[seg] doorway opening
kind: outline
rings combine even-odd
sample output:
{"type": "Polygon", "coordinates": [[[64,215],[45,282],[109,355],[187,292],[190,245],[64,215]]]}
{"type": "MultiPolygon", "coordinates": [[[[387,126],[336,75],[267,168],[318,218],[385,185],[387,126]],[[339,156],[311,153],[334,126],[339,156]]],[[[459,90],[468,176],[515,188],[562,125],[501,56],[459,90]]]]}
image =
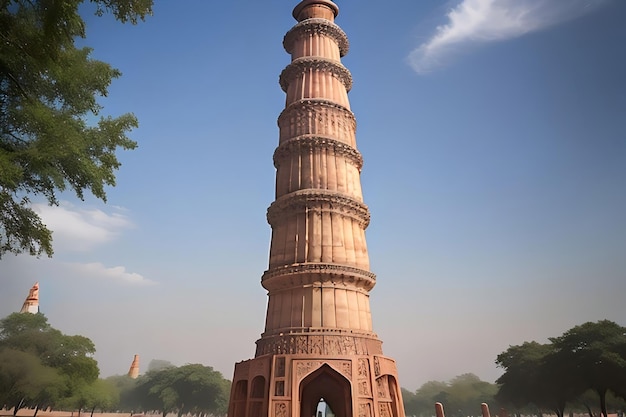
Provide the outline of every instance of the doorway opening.
{"type": "Polygon", "coordinates": [[[299,394],[300,398],[300,417],[352,417],[352,402],[350,382],[342,375],[329,366],[325,364],[304,379],[300,384],[299,394]]]}

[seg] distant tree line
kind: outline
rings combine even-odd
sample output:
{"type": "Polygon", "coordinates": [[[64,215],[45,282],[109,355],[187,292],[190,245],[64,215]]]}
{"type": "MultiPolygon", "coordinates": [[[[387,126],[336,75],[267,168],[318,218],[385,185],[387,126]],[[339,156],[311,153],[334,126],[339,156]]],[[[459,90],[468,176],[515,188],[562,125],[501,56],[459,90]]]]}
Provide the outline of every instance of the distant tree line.
{"type": "Polygon", "coordinates": [[[166,361],[154,361],[146,374],[135,380],[125,375],[100,379],[98,365],[94,358],[95,346],[91,340],[83,336],[69,336],[52,327],[43,314],[13,313],[0,321],[0,408],[13,409],[14,417],[21,408],[34,409],[33,417],[37,416],[38,410],[50,408],[67,410],[88,411],[92,416],[95,410],[106,412],[113,411],[136,412],[149,411],[162,414],[175,413],[179,416],[189,413],[201,416],[208,414],[225,415],[228,403],[230,383],[210,367],[198,364],[192,364],[176,367],[166,361]]]}
{"type": "Polygon", "coordinates": [[[445,405],[447,417],[481,416],[481,403],[486,402],[492,407],[496,407],[495,398],[498,388],[495,384],[483,381],[474,374],[468,373],[456,377],[449,382],[431,381],[424,383],[419,389],[414,392],[402,389],[405,412],[407,416],[430,417],[435,415],[435,403],[440,402],[445,405]]]}
{"type": "MultiPolygon", "coordinates": [[[[230,382],[211,367],[198,364],[189,364],[178,367],[164,360],[153,360],[145,374],[136,379],[123,375],[101,379],[94,355],[95,347],[90,338],[66,335],[51,326],[44,315],[13,313],[0,321],[0,408],[13,409],[14,416],[22,408],[34,409],[33,417],[37,416],[38,410],[48,408],[94,412],[118,411],[132,413],[150,413],[205,416],[227,414],[230,382]]],[[[607,320],[585,323],[569,330],[559,337],[550,338],[548,343],[526,342],[521,345],[511,346],[497,357],[496,362],[505,371],[495,384],[483,381],[474,374],[463,374],[447,382],[429,381],[413,392],[402,388],[406,416],[427,417],[434,415],[434,402],[443,402],[448,417],[480,416],[480,403],[488,403],[496,415],[503,408],[510,414],[540,415],[548,413],[563,417],[567,408],[571,412],[586,413],[591,417],[626,410],[626,328],[607,320]]]]}

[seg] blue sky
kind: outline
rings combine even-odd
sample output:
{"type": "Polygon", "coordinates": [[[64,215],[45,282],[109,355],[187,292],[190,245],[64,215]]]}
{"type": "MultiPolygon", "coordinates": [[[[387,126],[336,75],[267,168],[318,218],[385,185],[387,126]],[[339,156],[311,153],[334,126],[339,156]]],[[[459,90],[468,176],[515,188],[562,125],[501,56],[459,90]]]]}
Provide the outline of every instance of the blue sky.
{"type": "MultiPolygon", "coordinates": [[[[372,270],[379,280],[370,297],[375,330],[384,343],[384,352],[398,361],[401,386],[413,390],[428,380],[445,380],[470,371],[491,382],[501,374],[493,360],[509,346],[532,340],[543,342],[582,322],[609,319],[626,326],[626,24],[626,1],[612,0],[555,2],[543,0],[399,0],[384,7],[378,1],[339,1],[338,23],[348,35],[352,46],[344,62],[355,78],[350,100],[358,121],[357,142],[365,161],[362,176],[364,198],[373,216],[367,235],[372,270]]],[[[110,17],[87,16],[87,40],[95,58],[107,61],[123,72],[102,101],[107,116],[134,112],[141,126],[130,134],[140,147],[119,154],[118,186],[108,190],[108,203],[62,195],[60,208],[35,204],[56,237],[54,259],[7,256],[1,260],[0,317],[19,309],[33,282],[41,282],[41,308],[54,326],[69,334],[82,334],[94,340],[103,376],[126,373],[135,353],[140,355],[142,373],[151,359],[211,365],[231,379],[234,362],[251,358],[264,324],[266,296],[259,279],[267,267],[270,233],[264,214],[274,197],[273,153],[278,141],[277,117],[285,104],[277,77],[290,60],[282,48],[282,37],[295,23],[290,12],[297,2],[212,2],[191,0],[181,4],[156,0],[153,16],[137,26],[121,25],[110,17]]]]}

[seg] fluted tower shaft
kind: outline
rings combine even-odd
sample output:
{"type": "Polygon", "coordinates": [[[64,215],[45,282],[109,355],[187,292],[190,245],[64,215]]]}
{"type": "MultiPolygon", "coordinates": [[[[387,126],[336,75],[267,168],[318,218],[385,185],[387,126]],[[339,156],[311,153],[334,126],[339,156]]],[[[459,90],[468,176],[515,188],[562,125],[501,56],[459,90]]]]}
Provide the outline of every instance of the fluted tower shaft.
{"type": "Polygon", "coordinates": [[[274,164],[276,168],[276,200],[268,210],[268,220],[272,228],[269,268],[261,282],[269,292],[265,336],[304,329],[344,330],[372,334],[372,324],[369,303],[369,293],[375,282],[375,276],[370,272],[365,232],[370,216],[368,208],[363,202],[360,177],[363,160],[356,147],[356,121],[349,104],[348,93],[352,85],[351,73],[342,65],[340,58],[348,52],[348,37],[333,21],[338,10],[332,2],[305,2],[293,12],[299,22],[286,35],[283,43],[287,52],[291,54],[291,62],[280,75],[280,84],[286,95],[286,107],[279,117],[279,145],[274,154],[274,164]]]}
{"type": "Polygon", "coordinates": [[[365,232],[370,220],[369,208],[363,203],[360,176],[363,160],[356,146],[356,120],[350,109],[348,94],[352,86],[352,76],[340,61],[349,48],[347,36],[334,22],[339,10],[331,0],[303,0],[294,8],[293,15],[298,22],[284,37],[283,45],[292,59],[280,75],[279,83],[286,95],[285,108],[278,118],[279,142],[273,157],[276,174],[275,200],[268,209],[267,218],[272,230],[269,265],[262,278],[262,284],[269,294],[264,333],[258,341],[254,359],[236,363],[228,413],[229,417],[312,417],[322,405],[337,417],[405,417],[395,362],[383,355],[381,342],[373,331],[369,295],[375,284],[375,276],[370,270],[365,232]]]}

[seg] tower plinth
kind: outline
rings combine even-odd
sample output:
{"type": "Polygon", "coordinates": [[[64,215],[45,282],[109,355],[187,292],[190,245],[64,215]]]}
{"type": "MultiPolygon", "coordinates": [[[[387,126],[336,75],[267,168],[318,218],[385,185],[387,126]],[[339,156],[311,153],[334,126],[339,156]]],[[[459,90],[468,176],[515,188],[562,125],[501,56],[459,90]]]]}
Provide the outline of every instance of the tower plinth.
{"type": "Polygon", "coordinates": [[[333,22],[340,10],[331,0],[302,0],[292,12],[297,23],[284,37],[283,44],[292,61],[280,74],[279,83],[286,95],[285,108],[278,118],[279,138],[273,159],[276,170],[275,200],[267,210],[267,219],[272,231],[268,268],[260,282],[269,294],[264,332],[256,343],[255,358],[236,364],[228,413],[229,417],[315,417],[319,408],[330,409],[336,417],[405,417],[395,361],[383,355],[382,344],[373,330],[369,299],[369,294],[377,281],[370,269],[365,233],[370,221],[370,210],[363,201],[360,178],[363,159],[356,145],[356,119],[350,108],[348,93],[352,86],[352,76],[340,60],[349,50],[348,36],[333,22]]]}

